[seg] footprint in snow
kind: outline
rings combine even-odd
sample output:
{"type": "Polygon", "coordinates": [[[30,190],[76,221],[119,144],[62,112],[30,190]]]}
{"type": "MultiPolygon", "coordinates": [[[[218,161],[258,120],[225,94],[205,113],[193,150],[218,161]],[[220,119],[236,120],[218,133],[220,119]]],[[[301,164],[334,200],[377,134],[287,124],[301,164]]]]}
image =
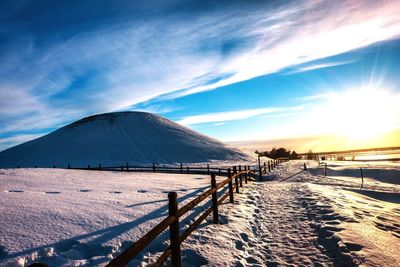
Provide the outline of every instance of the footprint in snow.
{"type": "Polygon", "coordinates": [[[365,247],[359,244],[347,242],[343,243],[345,244],[347,248],[351,251],[359,251],[363,249],[361,248],[365,247]]]}
{"type": "Polygon", "coordinates": [[[139,190],[136,192],[141,193],[146,193],[148,191],[144,190],[139,190]]]}
{"type": "Polygon", "coordinates": [[[9,190],[6,192],[15,193],[21,193],[25,191],[21,190],[9,190]]]}
{"type": "Polygon", "coordinates": [[[225,215],[220,214],[219,217],[219,224],[228,224],[229,222],[229,220],[227,216],[225,215]]]}
{"type": "Polygon", "coordinates": [[[45,192],[45,194],[59,194],[62,192],[56,191],[49,191],[45,192]]]}
{"type": "Polygon", "coordinates": [[[243,241],[248,242],[249,240],[249,238],[247,234],[245,233],[240,233],[240,235],[243,241]]]}
{"type": "Polygon", "coordinates": [[[243,242],[239,240],[235,240],[235,246],[237,250],[242,250],[244,246],[244,243],[243,242]]]}
{"type": "Polygon", "coordinates": [[[120,194],[123,192],[119,191],[111,191],[107,193],[114,194],[120,194]]]}
{"type": "Polygon", "coordinates": [[[0,259],[6,256],[7,256],[8,252],[7,254],[6,249],[5,247],[0,245],[0,259]]]}
{"type": "Polygon", "coordinates": [[[79,191],[84,193],[89,192],[92,190],[86,189],[80,189],[79,191]]]}

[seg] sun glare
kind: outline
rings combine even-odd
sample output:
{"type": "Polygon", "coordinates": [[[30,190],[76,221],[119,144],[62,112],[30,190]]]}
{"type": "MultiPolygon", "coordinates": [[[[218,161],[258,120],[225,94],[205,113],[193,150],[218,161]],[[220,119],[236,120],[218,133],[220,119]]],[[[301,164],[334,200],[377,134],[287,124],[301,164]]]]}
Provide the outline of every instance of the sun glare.
{"type": "Polygon", "coordinates": [[[395,129],[399,126],[400,104],[400,99],[399,95],[386,90],[375,88],[367,87],[365,88],[353,89],[330,95],[326,103],[323,107],[322,115],[320,114],[330,132],[347,137],[351,141],[367,141],[383,136],[383,134],[395,129]]]}

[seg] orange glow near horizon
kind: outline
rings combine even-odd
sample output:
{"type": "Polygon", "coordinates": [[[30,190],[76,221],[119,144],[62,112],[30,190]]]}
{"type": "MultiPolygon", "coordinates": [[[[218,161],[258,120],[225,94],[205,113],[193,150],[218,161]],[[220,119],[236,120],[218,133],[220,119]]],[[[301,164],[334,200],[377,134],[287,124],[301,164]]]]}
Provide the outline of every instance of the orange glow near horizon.
{"type": "Polygon", "coordinates": [[[264,151],[274,148],[284,147],[299,153],[304,153],[310,150],[316,152],[339,151],[358,149],[362,149],[386,147],[400,147],[400,129],[396,129],[375,138],[368,139],[367,141],[361,140],[357,140],[355,141],[350,139],[346,136],[332,135],[326,135],[302,137],[281,139],[267,140],[232,142],[231,144],[242,148],[250,152],[254,152],[255,150],[264,151]]]}
{"type": "Polygon", "coordinates": [[[273,147],[284,147],[301,152],[307,152],[308,150],[319,151],[335,151],[370,148],[389,147],[395,147],[400,146],[400,93],[372,86],[351,89],[321,95],[314,103],[310,104],[307,114],[301,114],[295,123],[281,132],[291,132],[291,136],[287,136],[280,138],[239,143],[240,146],[258,150],[269,149],[273,147]],[[292,129],[296,129],[296,131],[289,131],[292,129]]]}
{"type": "Polygon", "coordinates": [[[311,149],[321,150],[339,148],[342,149],[347,149],[389,146],[397,146],[400,138],[398,129],[400,128],[400,94],[392,91],[371,87],[363,87],[329,94],[322,103],[313,108],[310,117],[307,121],[316,123],[310,126],[310,130],[316,134],[313,135],[322,135],[321,140],[315,139],[313,143],[303,144],[311,149]],[[329,134],[329,139],[322,137],[329,134]]]}

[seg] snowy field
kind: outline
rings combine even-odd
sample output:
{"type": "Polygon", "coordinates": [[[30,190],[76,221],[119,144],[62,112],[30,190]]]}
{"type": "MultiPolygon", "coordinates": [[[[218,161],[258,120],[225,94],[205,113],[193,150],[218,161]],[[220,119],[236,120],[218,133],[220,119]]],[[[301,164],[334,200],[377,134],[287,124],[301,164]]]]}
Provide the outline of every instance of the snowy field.
{"type": "MultiPolygon", "coordinates": [[[[111,254],[118,254],[120,250],[125,248],[134,240],[148,231],[167,214],[167,194],[171,191],[178,192],[179,201],[183,203],[210,187],[210,176],[142,173],[130,173],[45,169],[11,169],[9,170],[0,170],[0,210],[1,214],[0,223],[1,260],[0,265],[8,263],[12,266],[25,266],[33,261],[38,260],[47,262],[53,266],[86,264],[95,265],[110,261],[111,254]]],[[[158,250],[163,248],[157,243],[149,250],[158,250]]]]}
{"type": "MultiPolygon", "coordinates": [[[[183,266],[295,266],[299,265],[336,266],[356,266],[360,264],[370,266],[400,266],[400,164],[382,162],[370,164],[353,162],[328,162],[327,177],[323,177],[324,169],[315,161],[290,161],[282,164],[263,177],[265,181],[248,184],[235,199],[235,204],[225,204],[220,207],[220,225],[214,225],[206,221],[182,244],[183,266]],[[364,190],[360,190],[360,163],[364,169],[364,190]],[[302,170],[304,162],[309,169],[283,182],[279,182],[302,170]]],[[[210,176],[193,175],[125,173],[47,169],[10,169],[0,171],[0,213],[0,266],[25,266],[34,261],[46,262],[52,266],[89,266],[104,265],[152,227],[167,214],[166,199],[168,191],[177,191],[181,201],[187,201],[209,187],[210,176]]],[[[165,248],[167,236],[165,232],[138,260],[132,262],[131,266],[144,265],[152,262],[157,254],[165,248]]]]}

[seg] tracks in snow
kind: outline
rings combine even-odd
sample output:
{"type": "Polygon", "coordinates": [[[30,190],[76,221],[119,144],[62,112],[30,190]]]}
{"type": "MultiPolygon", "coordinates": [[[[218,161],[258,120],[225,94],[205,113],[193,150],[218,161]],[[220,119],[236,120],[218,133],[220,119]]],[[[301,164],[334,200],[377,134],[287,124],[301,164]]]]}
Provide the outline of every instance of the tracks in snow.
{"type": "MultiPolygon", "coordinates": [[[[357,265],[358,261],[348,246],[343,243],[334,233],[343,230],[335,226],[341,222],[349,219],[337,214],[322,200],[320,196],[312,193],[306,185],[287,183],[261,183],[252,187],[246,192],[245,205],[255,206],[253,213],[253,218],[249,218],[249,233],[241,233],[240,238],[236,243],[236,247],[239,251],[237,266],[243,265],[264,266],[300,266],[348,266],[357,265]]],[[[359,249],[355,247],[350,248],[354,251],[359,249]]]]}
{"type": "MultiPolygon", "coordinates": [[[[336,213],[330,203],[329,199],[310,189],[308,184],[272,182],[257,182],[243,188],[240,195],[235,199],[236,205],[221,206],[222,224],[216,225],[210,224],[199,229],[184,243],[184,250],[189,250],[194,254],[202,256],[207,266],[356,266],[361,262],[355,252],[363,248],[354,244],[343,243],[336,233],[342,230],[339,226],[341,222],[352,222],[353,218],[343,216],[336,213]]],[[[200,266],[193,261],[185,261],[185,265],[200,266]]]]}

